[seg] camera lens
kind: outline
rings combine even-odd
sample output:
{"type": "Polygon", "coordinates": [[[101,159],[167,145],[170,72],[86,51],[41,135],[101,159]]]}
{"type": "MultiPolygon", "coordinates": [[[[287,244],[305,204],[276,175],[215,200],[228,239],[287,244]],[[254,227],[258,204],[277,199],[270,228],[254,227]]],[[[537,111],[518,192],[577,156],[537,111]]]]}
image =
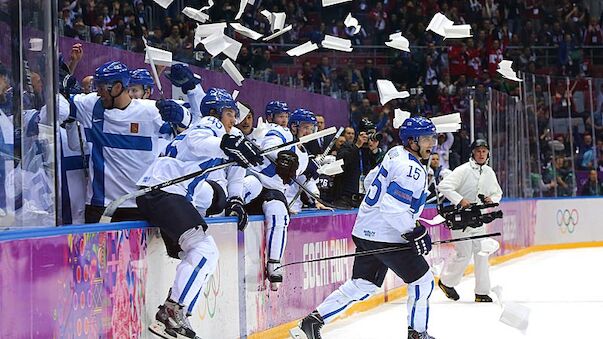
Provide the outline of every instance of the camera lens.
{"type": "Polygon", "coordinates": [[[369,134],[369,139],[373,141],[381,141],[383,139],[383,135],[380,133],[373,133],[369,134]]]}

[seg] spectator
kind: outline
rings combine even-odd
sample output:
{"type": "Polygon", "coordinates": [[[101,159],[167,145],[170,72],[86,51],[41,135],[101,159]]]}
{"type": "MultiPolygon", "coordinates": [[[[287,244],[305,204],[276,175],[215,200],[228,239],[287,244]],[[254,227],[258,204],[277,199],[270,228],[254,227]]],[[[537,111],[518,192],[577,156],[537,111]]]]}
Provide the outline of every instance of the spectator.
{"type": "Polygon", "coordinates": [[[237,58],[236,62],[239,70],[244,77],[248,77],[251,75],[252,55],[249,51],[248,47],[244,46],[242,46],[238,55],[237,58]]]}
{"type": "Polygon", "coordinates": [[[364,81],[364,90],[370,91],[374,91],[378,88],[376,86],[376,82],[380,77],[380,73],[374,66],[373,59],[367,59],[364,69],[362,71],[362,77],[364,81]]]}
{"type": "Polygon", "coordinates": [[[252,65],[254,69],[255,72],[259,72],[264,71],[268,69],[272,69],[271,54],[270,50],[266,49],[262,51],[258,49],[256,52],[255,56],[253,58],[252,65]]]}
{"type": "Polygon", "coordinates": [[[375,153],[369,146],[369,134],[375,133],[375,126],[369,120],[363,120],[364,122],[360,127],[358,135],[354,143],[348,143],[344,144],[337,154],[337,159],[344,159],[343,173],[335,176],[334,181],[334,186],[335,196],[338,197],[334,203],[334,205],[345,208],[358,207],[362,201],[364,190],[363,181],[365,176],[377,163],[379,152],[375,153]]]}
{"type": "Polygon", "coordinates": [[[439,71],[433,63],[433,57],[430,55],[428,55],[425,60],[424,72],[422,77],[423,81],[425,95],[429,104],[433,105],[437,104],[438,90],[439,79],[440,79],[439,71]]]}
{"type": "Polygon", "coordinates": [[[554,172],[553,174],[556,179],[557,183],[557,188],[558,196],[562,197],[565,196],[572,196],[574,188],[573,186],[574,174],[571,169],[569,162],[563,157],[557,157],[555,160],[554,172]]]}
{"type": "Polygon", "coordinates": [[[387,12],[383,10],[383,2],[377,2],[375,8],[370,12],[369,16],[373,26],[374,40],[374,45],[380,45],[384,44],[385,40],[385,33],[387,28],[387,24],[388,16],[387,12]]]}
{"type": "Polygon", "coordinates": [[[455,168],[469,160],[471,154],[470,147],[471,142],[468,135],[466,128],[462,128],[454,139],[454,141],[449,154],[449,169],[453,170],[455,168]]]}
{"type": "Polygon", "coordinates": [[[362,76],[362,72],[356,67],[352,59],[350,58],[347,62],[347,66],[345,69],[345,89],[349,89],[351,84],[354,83],[364,83],[364,80],[362,76]]]}
{"type": "MultiPolygon", "coordinates": [[[[435,148],[434,153],[439,155],[439,159],[438,164],[441,165],[442,169],[450,169],[449,160],[449,153],[454,141],[454,137],[453,134],[448,132],[449,133],[440,133],[438,136],[438,143],[435,148]]],[[[435,169],[434,172],[435,175],[435,169]]]]}
{"type": "Polygon", "coordinates": [[[351,144],[354,142],[355,136],[355,131],[353,127],[347,127],[344,129],[343,136],[345,138],[345,142],[351,144]]]}
{"type": "Polygon", "coordinates": [[[593,169],[589,171],[588,178],[582,186],[580,190],[580,196],[594,196],[603,195],[603,185],[598,180],[597,175],[598,175],[596,170],[593,169]]]}
{"type": "Polygon", "coordinates": [[[171,33],[168,37],[164,39],[164,43],[167,50],[172,51],[176,51],[176,50],[181,48],[182,46],[183,40],[180,36],[180,27],[175,24],[171,26],[171,33]]]}
{"type": "Polygon", "coordinates": [[[321,57],[321,62],[314,71],[313,80],[315,88],[315,91],[322,93],[322,90],[326,87],[330,87],[330,79],[334,70],[330,65],[329,58],[325,56],[321,57]]]}

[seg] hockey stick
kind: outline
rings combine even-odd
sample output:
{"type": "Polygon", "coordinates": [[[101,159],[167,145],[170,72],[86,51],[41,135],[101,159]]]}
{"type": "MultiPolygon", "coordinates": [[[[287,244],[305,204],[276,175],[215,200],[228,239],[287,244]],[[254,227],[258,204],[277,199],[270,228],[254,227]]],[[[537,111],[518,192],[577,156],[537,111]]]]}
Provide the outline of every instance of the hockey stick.
{"type": "MultiPolygon", "coordinates": [[[[345,128],[341,127],[339,129],[329,144],[325,149],[325,150],[322,154],[318,156],[320,162],[321,161],[329,154],[336,141],[343,132],[345,128]]],[[[291,208],[296,200],[301,194],[303,190],[299,190],[296,194],[292,199],[288,207],[291,208]]],[[[304,184],[305,185],[309,180],[308,178],[304,184]]]]}
{"type": "MultiPolygon", "coordinates": [[[[394,247],[389,247],[378,249],[364,251],[342,255],[336,256],[327,257],[315,259],[310,260],[300,261],[289,263],[276,268],[277,270],[287,266],[306,263],[317,262],[321,261],[337,259],[349,257],[354,257],[372,255],[380,254],[404,250],[412,249],[412,247],[406,246],[398,246],[394,247]]],[[[432,242],[432,245],[437,245],[462,241],[472,240],[491,237],[495,236],[499,236],[502,234],[500,232],[491,233],[467,237],[451,239],[436,241],[432,242]]]]}
{"type": "MultiPolygon", "coordinates": [[[[176,178],[126,194],[118,198],[112,202],[106,207],[104,212],[100,219],[100,223],[110,223],[113,215],[118,207],[127,200],[141,196],[152,191],[155,191],[205,174],[214,171],[228,167],[237,163],[235,161],[230,161],[216,166],[201,170],[176,178]]],[[[335,126],[301,138],[299,140],[286,143],[266,149],[261,152],[263,156],[273,152],[288,148],[292,146],[306,142],[335,133],[336,131],[335,126]]]]}

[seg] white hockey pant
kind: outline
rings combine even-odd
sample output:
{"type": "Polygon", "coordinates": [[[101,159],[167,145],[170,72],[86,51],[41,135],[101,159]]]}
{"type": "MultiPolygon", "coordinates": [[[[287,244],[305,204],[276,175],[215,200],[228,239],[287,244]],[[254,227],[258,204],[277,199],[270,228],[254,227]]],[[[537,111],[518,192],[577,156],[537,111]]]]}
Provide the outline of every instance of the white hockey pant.
{"type": "Polygon", "coordinates": [[[371,282],[363,279],[352,279],[347,281],[336,290],[329,295],[317,308],[317,310],[323,319],[325,323],[330,322],[335,319],[341,314],[350,306],[355,302],[364,300],[374,294],[377,288],[378,287],[371,282]]]}
{"type": "MultiPolygon", "coordinates": [[[[450,287],[453,287],[459,284],[466,268],[473,255],[475,270],[475,293],[485,295],[489,294],[490,288],[489,263],[489,256],[485,255],[478,255],[481,249],[481,239],[456,242],[454,245],[456,253],[446,261],[440,278],[443,284],[450,287]]],[[[457,238],[471,236],[484,233],[485,229],[483,226],[479,228],[464,232],[459,230],[453,230],[452,233],[453,238],[457,238]]]]}
{"type": "Polygon", "coordinates": [[[243,193],[244,203],[247,204],[257,197],[262,192],[263,186],[259,179],[252,175],[247,175],[243,181],[243,193]]]}
{"type": "Polygon", "coordinates": [[[196,208],[199,212],[201,216],[206,217],[207,208],[208,210],[212,203],[214,195],[214,189],[207,181],[203,181],[197,189],[198,192],[195,193],[193,202],[196,208]]]}
{"type": "Polygon", "coordinates": [[[276,260],[280,261],[283,255],[287,240],[287,230],[289,222],[289,216],[287,208],[283,202],[279,200],[271,200],[263,203],[262,207],[267,225],[266,230],[266,236],[267,252],[268,259],[276,260]]]}
{"type": "Polygon", "coordinates": [[[422,277],[408,285],[407,316],[408,322],[408,326],[419,332],[424,332],[427,330],[429,317],[429,299],[434,288],[434,278],[431,270],[428,270],[422,277]]]}
{"type": "Polygon", "coordinates": [[[172,289],[170,298],[182,305],[187,306],[187,312],[191,313],[197,298],[202,289],[216,268],[219,256],[219,252],[213,238],[205,233],[201,228],[187,230],[179,239],[179,243],[184,253],[181,261],[177,267],[175,280],[172,289]]]}

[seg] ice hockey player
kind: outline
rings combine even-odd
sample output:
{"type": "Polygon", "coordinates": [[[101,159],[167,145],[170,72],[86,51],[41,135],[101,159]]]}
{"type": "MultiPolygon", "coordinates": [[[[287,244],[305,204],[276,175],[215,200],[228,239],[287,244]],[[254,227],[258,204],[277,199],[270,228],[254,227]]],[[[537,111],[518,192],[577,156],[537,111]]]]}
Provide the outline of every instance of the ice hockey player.
{"type": "MultiPolygon", "coordinates": [[[[192,119],[188,110],[171,100],[163,100],[157,101],[132,99],[127,92],[131,77],[128,68],[121,62],[114,61],[105,63],[95,70],[94,81],[98,92],[74,95],[70,99],[70,116],[80,122],[85,129],[86,139],[91,147],[90,163],[91,167],[85,216],[86,222],[98,222],[106,206],[112,201],[123,195],[137,190],[136,182],[159,155],[159,143],[160,129],[164,122],[172,122],[186,128],[192,119]]],[[[113,215],[113,221],[139,220],[140,216],[134,200],[128,200],[113,215]]]]}
{"type": "Polygon", "coordinates": [[[149,71],[143,68],[130,71],[130,83],[128,89],[129,94],[132,99],[149,99],[153,92],[154,81],[149,71]]]}
{"type": "MultiPolygon", "coordinates": [[[[316,197],[320,197],[320,192],[317,185],[318,173],[318,165],[310,155],[306,148],[302,145],[296,146],[296,153],[299,159],[299,166],[296,176],[297,182],[302,184],[316,197]]],[[[315,114],[311,111],[302,108],[298,108],[289,116],[289,128],[296,140],[314,132],[317,124],[317,120],[315,114]]],[[[303,204],[298,193],[302,188],[296,183],[290,183],[286,189],[286,197],[289,204],[290,212],[295,213],[300,212],[303,204]]],[[[330,209],[317,200],[314,203],[318,209],[330,209]]]]}
{"type": "Polygon", "coordinates": [[[424,165],[437,141],[435,125],[429,120],[422,117],[412,117],[405,120],[399,130],[399,136],[403,146],[397,146],[388,151],[379,167],[371,170],[364,183],[370,183],[364,200],[361,204],[352,233],[352,237],[358,252],[396,246],[407,247],[407,250],[355,257],[352,277],[324,300],[321,304],[290,331],[293,338],[321,339],[320,329],[325,323],[329,323],[353,303],[369,298],[383,282],[389,268],[408,284],[408,338],[433,338],[427,334],[429,314],[429,298],[434,287],[434,278],[424,257],[431,249],[431,239],[425,227],[417,223],[417,219],[423,210],[426,196],[427,173],[424,165]]]}
{"type": "MultiPolygon", "coordinates": [[[[477,139],[471,145],[471,157],[468,162],[456,168],[442,180],[438,186],[438,190],[453,204],[464,208],[469,207],[471,203],[480,203],[478,196],[484,195],[484,203],[498,203],[502,197],[502,190],[498,183],[496,175],[491,167],[487,165],[489,157],[489,145],[484,139],[477,139]]],[[[480,250],[481,239],[455,243],[455,255],[449,258],[444,265],[438,285],[449,299],[458,300],[459,296],[454,287],[459,284],[467,265],[473,255],[475,266],[475,302],[493,302],[488,294],[490,290],[489,263],[487,256],[477,254],[480,250]]],[[[453,237],[464,237],[485,234],[486,230],[485,225],[477,228],[468,228],[464,230],[451,230],[453,237]]]]}
{"type": "MultiPolygon", "coordinates": [[[[215,270],[218,259],[218,249],[212,237],[206,234],[207,224],[192,202],[197,188],[206,181],[207,175],[202,176],[149,193],[137,198],[136,202],[144,218],[167,234],[172,241],[177,242],[183,252],[179,255],[181,260],[177,267],[175,280],[168,298],[156,314],[156,321],[148,328],[154,333],[166,339],[180,337],[195,338],[195,333],[188,321],[186,314],[191,312],[204,285],[215,270]]],[[[231,96],[223,91],[209,90],[200,107],[209,114],[202,119],[211,120],[215,128],[191,128],[180,134],[167,148],[166,156],[157,158],[138,183],[141,186],[151,186],[202,169],[214,166],[226,160],[233,160],[243,167],[253,166],[261,163],[262,157],[259,150],[241,136],[233,136],[228,133],[235,122],[238,110],[231,96]]]]}
{"type": "Polygon", "coordinates": [[[270,101],[266,106],[265,112],[266,118],[268,122],[273,123],[282,127],[288,127],[288,122],[290,111],[287,103],[283,101],[270,101]]]}
{"type": "MultiPolygon", "coordinates": [[[[285,192],[288,184],[292,184],[299,168],[305,169],[307,161],[301,167],[297,146],[293,146],[290,150],[281,151],[276,154],[270,154],[261,165],[252,168],[253,174],[246,176],[244,181],[245,191],[244,197],[246,204],[245,208],[248,214],[264,214],[266,222],[266,255],[267,259],[266,270],[266,275],[272,290],[277,290],[283,279],[282,272],[275,269],[279,266],[286,246],[287,236],[287,229],[290,219],[285,192]]],[[[294,137],[289,128],[273,123],[268,123],[260,128],[264,130],[258,137],[257,144],[262,149],[271,147],[287,142],[293,141],[294,137]]],[[[281,104],[275,104],[281,112],[288,112],[288,107],[281,104]]],[[[272,101],[267,109],[269,117],[274,111],[270,109],[272,101]]],[[[314,125],[311,121],[310,128],[314,125]]],[[[286,117],[288,121],[288,113],[286,117]]]]}

